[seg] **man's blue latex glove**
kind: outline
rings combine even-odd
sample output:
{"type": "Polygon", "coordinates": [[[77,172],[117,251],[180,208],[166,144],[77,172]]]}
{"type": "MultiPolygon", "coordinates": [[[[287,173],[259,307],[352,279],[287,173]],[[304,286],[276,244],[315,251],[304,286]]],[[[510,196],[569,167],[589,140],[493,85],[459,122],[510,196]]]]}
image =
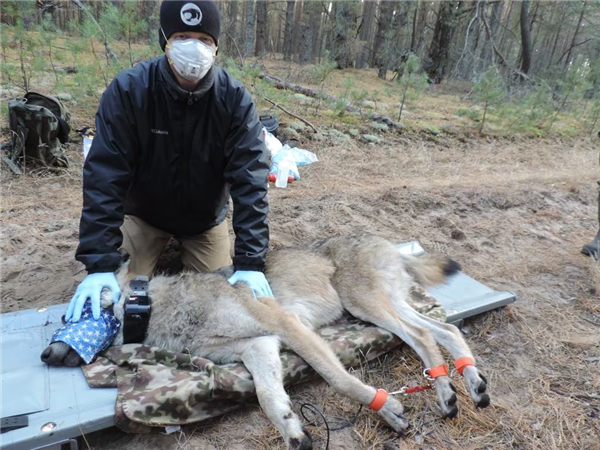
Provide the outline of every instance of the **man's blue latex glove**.
{"type": "Polygon", "coordinates": [[[237,270],[228,281],[232,285],[238,282],[246,282],[252,290],[255,297],[259,296],[268,297],[274,297],[267,279],[261,271],[251,271],[237,270]]]}
{"type": "Polygon", "coordinates": [[[120,288],[113,272],[107,273],[97,273],[89,274],[79,285],[70,303],[64,320],[69,321],[72,317],[72,321],[76,322],[80,319],[83,307],[88,298],[90,299],[92,308],[92,317],[97,320],[100,318],[101,301],[101,291],[105,287],[111,290],[113,294],[113,303],[118,303],[120,296],[120,288]]]}

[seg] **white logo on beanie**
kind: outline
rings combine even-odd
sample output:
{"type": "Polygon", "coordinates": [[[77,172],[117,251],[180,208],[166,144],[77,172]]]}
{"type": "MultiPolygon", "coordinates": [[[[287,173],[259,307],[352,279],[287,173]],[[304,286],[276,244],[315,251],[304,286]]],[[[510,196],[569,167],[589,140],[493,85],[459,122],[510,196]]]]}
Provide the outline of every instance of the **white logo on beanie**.
{"type": "Polygon", "coordinates": [[[201,23],[202,19],[202,12],[196,4],[192,3],[186,3],[182,8],[180,12],[180,16],[182,21],[186,24],[190,26],[195,26],[201,23]]]}

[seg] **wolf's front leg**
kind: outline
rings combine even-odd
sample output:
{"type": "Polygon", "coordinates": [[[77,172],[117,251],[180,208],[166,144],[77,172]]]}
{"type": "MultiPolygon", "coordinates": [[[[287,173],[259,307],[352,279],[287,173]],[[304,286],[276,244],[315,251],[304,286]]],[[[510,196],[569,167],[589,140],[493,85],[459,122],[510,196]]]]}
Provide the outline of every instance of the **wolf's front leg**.
{"type": "Polygon", "coordinates": [[[77,352],[63,342],[55,342],[48,345],[41,355],[41,361],[51,366],[61,366],[74,367],[82,364],[83,361],[77,352]]]}
{"type": "Polygon", "coordinates": [[[264,336],[248,340],[241,352],[241,360],[252,375],[260,405],[265,413],[278,429],[282,435],[288,449],[312,449],[312,440],[296,414],[292,411],[290,399],[284,389],[282,375],[282,369],[279,352],[279,339],[273,336],[264,336]]]}
{"type": "MultiPolygon", "coordinates": [[[[81,365],[84,361],[77,351],[65,342],[60,341],[56,341],[49,344],[44,350],[41,355],[41,361],[51,366],[62,366],[73,367],[81,365]]],[[[101,293],[101,306],[103,311],[113,304],[113,295],[110,289],[104,288],[101,293]]],[[[91,311],[88,311],[89,318],[85,319],[86,313],[84,312],[81,323],[88,322],[91,330],[92,325],[96,326],[91,316],[91,311]]],[[[102,342],[98,341],[91,344],[96,344],[99,350],[102,346],[102,342]]],[[[105,313],[101,313],[101,317],[100,321],[105,321],[105,313]]],[[[70,322],[64,326],[69,327],[73,326],[70,322]]],[[[91,309],[91,304],[84,306],[91,309]]]]}

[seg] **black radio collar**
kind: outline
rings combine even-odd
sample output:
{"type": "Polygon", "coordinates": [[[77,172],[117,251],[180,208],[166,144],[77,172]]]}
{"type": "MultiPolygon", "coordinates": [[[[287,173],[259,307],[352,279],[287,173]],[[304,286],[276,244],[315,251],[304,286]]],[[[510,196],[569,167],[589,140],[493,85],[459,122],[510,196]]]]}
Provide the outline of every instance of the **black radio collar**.
{"type": "Polygon", "coordinates": [[[131,343],[142,343],[147,337],[149,323],[151,312],[151,301],[147,294],[148,288],[148,276],[138,276],[130,282],[131,293],[125,302],[124,308],[123,325],[123,340],[124,344],[131,343]]]}

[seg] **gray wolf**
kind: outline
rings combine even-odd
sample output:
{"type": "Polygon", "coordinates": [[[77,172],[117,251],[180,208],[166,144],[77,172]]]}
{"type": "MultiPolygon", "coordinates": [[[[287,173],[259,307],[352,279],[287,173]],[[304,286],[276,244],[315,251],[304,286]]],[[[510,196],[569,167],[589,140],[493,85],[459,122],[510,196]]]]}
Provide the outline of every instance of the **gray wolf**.
{"type": "MultiPolygon", "coordinates": [[[[461,268],[449,258],[426,254],[420,257],[402,256],[394,244],[382,238],[368,235],[323,239],[305,247],[280,249],[267,254],[266,275],[275,296],[254,298],[247,285],[240,283],[232,286],[226,281],[231,269],[208,273],[183,273],[176,276],[157,276],[150,281],[148,293],[153,303],[146,344],[176,351],[188,350],[192,354],[207,358],[217,363],[243,362],[253,377],[259,402],[265,413],[279,430],[289,449],[312,449],[311,438],[292,409],[290,400],[283,387],[279,354],[281,342],[303,358],[338,392],[363,405],[371,405],[391,428],[402,434],[410,425],[400,401],[391,395],[385,396],[347,372],[328,345],[313,331],[338,319],[346,311],[355,317],[374,324],[395,334],[414,349],[429,370],[444,365],[444,359],[436,342],[445,347],[455,360],[472,362],[460,368],[476,407],[487,407],[490,401],[486,393],[487,381],[475,366],[472,353],[456,327],[436,321],[416,312],[406,301],[413,281],[425,286],[442,282],[461,268]]],[[[449,376],[443,373],[432,375],[443,416],[454,417],[457,413],[457,395],[449,376]]],[[[128,294],[128,283],[135,275],[124,265],[117,276],[123,292],[120,302],[114,306],[115,317],[122,319],[124,300],[128,294]]],[[[120,345],[124,339],[120,331],[112,345],[120,345]]]]}

